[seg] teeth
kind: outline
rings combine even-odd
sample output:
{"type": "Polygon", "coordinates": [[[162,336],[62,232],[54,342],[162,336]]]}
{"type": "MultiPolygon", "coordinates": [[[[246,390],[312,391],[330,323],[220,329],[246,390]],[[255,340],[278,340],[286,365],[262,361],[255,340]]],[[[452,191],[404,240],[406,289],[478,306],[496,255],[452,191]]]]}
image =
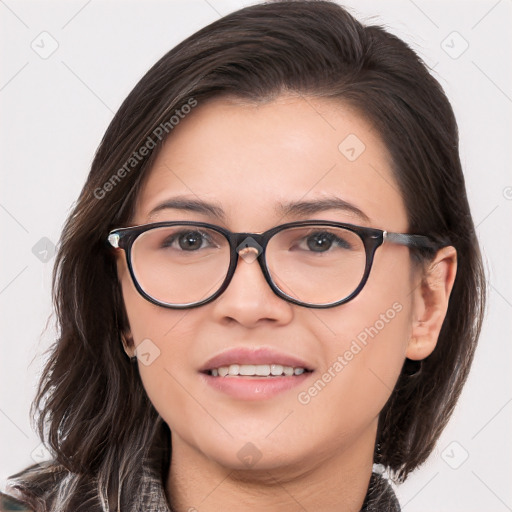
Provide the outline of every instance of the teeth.
{"type": "Polygon", "coordinates": [[[229,366],[224,366],[210,370],[210,374],[213,376],[219,376],[223,377],[228,376],[260,376],[264,377],[273,376],[287,376],[300,375],[306,371],[303,367],[293,367],[276,364],[263,364],[259,365],[243,364],[232,364],[229,366]]]}
{"type": "Polygon", "coordinates": [[[272,375],[277,376],[282,374],[283,372],[283,366],[281,365],[276,364],[272,364],[270,368],[271,372],[272,375]]]}
{"type": "Polygon", "coordinates": [[[270,365],[257,365],[256,368],[256,375],[261,376],[269,376],[270,374],[270,365]]]}
{"type": "Polygon", "coordinates": [[[239,374],[239,375],[248,376],[255,375],[256,373],[256,366],[254,365],[240,365],[239,374]]]}
{"type": "Polygon", "coordinates": [[[229,368],[229,375],[237,375],[239,374],[240,366],[237,364],[231,364],[229,368]]]}

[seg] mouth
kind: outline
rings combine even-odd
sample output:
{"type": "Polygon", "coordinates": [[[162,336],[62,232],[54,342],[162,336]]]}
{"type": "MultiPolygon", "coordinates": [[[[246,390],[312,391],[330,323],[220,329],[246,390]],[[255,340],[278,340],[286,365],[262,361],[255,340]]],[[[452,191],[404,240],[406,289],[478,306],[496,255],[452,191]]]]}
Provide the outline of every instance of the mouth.
{"type": "Polygon", "coordinates": [[[207,387],[222,395],[245,401],[264,400],[273,398],[300,385],[304,385],[314,371],[306,362],[291,354],[287,354],[268,347],[251,348],[239,347],[221,353],[210,359],[199,371],[207,387]]]}
{"type": "Polygon", "coordinates": [[[301,375],[304,373],[311,373],[313,370],[299,366],[287,366],[275,363],[261,364],[251,364],[235,363],[228,366],[221,366],[209,369],[203,372],[212,377],[237,377],[260,378],[292,377],[301,375]]]}

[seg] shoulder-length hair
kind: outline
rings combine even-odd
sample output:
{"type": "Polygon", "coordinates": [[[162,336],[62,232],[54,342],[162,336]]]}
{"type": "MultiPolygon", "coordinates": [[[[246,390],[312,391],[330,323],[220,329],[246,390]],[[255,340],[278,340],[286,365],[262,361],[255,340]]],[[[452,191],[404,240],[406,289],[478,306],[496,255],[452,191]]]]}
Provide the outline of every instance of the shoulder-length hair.
{"type": "Polygon", "coordinates": [[[120,333],[128,326],[114,260],[105,243],[109,230],[129,222],[140,185],[162,144],[181,117],[193,114],[194,105],[224,94],[255,102],[269,101],[284,92],[339,101],[354,108],[377,129],[392,158],[392,168],[407,208],[409,231],[451,243],[458,252],[458,270],[447,313],[435,351],[422,362],[420,372],[412,373],[407,362],[380,416],[374,461],[383,464],[401,481],[427,458],[451,415],[469,371],[482,322],[485,298],[485,284],[480,253],[468,204],[458,150],[458,132],[454,113],[441,87],[418,56],[403,41],[378,26],[364,26],[335,2],[300,0],[259,4],[238,10],[199,30],[162,57],[135,86],[115,115],[100,144],[83,190],[64,228],[55,263],[53,293],[60,333],[45,369],[34,405],[40,431],[56,460],[18,476],[17,485],[33,508],[45,503],[61,510],[116,510],[131,500],[139,460],[146,455],[152,442],[166,427],[145,394],[136,365],[130,364],[122,348],[120,333]],[[67,475],[58,491],[47,489],[60,473],[67,475]]]}

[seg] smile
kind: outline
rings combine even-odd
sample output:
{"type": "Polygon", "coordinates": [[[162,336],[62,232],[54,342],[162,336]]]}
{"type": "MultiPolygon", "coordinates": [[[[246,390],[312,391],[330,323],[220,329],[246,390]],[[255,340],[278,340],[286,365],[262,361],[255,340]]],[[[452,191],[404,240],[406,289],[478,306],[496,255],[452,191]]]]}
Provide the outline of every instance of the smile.
{"type": "Polygon", "coordinates": [[[302,367],[297,367],[285,366],[278,364],[260,364],[256,365],[252,364],[232,364],[228,366],[223,366],[209,370],[208,374],[215,377],[240,376],[268,377],[293,376],[309,371],[302,367]]]}

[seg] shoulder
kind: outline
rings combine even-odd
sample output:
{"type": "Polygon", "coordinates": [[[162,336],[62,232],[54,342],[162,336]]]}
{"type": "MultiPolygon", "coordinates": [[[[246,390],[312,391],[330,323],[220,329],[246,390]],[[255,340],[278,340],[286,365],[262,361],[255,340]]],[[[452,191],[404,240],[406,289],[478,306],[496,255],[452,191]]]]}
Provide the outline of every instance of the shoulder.
{"type": "MultiPolygon", "coordinates": [[[[106,486],[100,488],[100,479],[92,473],[74,473],[54,461],[50,461],[31,466],[9,478],[5,502],[0,511],[37,512],[98,512],[106,510],[115,503],[121,504],[120,509],[124,511],[137,512],[150,510],[154,512],[170,512],[166,498],[161,474],[151,467],[141,464],[138,471],[133,471],[133,479],[122,481],[122,487],[113,488],[113,495],[106,486]]],[[[119,481],[119,474],[112,472],[118,476],[110,481],[119,481]]]]}
{"type": "Polygon", "coordinates": [[[373,472],[371,477],[367,495],[361,512],[400,512],[401,510],[400,506],[393,489],[388,479],[383,476],[379,473],[373,472]]]}
{"type": "Polygon", "coordinates": [[[33,512],[33,509],[31,508],[23,502],[11,495],[5,494],[2,492],[0,492],[0,512],[16,511],[19,512],[33,512]]]}
{"type": "Polygon", "coordinates": [[[1,496],[2,500],[1,503],[0,512],[7,511],[35,511],[51,509],[56,500],[57,496],[62,495],[63,487],[73,479],[73,474],[61,465],[53,461],[46,461],[41,463],[32,465],[17,473],[9,477],[7,481],[6,493],[1,496]]]}

